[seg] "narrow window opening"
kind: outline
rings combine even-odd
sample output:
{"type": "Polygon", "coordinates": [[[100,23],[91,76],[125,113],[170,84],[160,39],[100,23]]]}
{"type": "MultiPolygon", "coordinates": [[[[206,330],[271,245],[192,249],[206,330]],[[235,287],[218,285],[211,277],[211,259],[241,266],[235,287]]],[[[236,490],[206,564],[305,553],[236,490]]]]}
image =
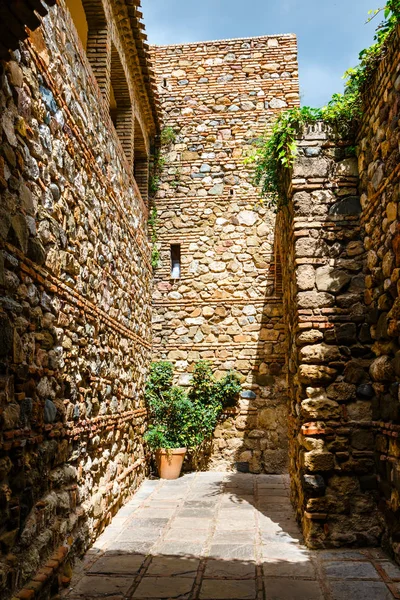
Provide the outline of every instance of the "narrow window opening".
{"type": "Polygon", "coordinates": [[[245,74],[246,78],[249,78],[249,73],[247,73],[245,74]]]}
{"type": "Polygon", "coordinates": [[[180,244],[172,244],[170,248],[171,256],[171,278],[175,279],[179,279],[181,276],[181,248],[180,244]]]}
{"type": "Polygon", "coordinates": [[[235,195],[235,193],[233,189],[230,189],[230,195],[233,196],[235,195]]]}
{"type": "Polygon", "coordinates": [[[163,78],[163,87],[166,88],[167,86],[167,79],[165,78],[163,78]]]}

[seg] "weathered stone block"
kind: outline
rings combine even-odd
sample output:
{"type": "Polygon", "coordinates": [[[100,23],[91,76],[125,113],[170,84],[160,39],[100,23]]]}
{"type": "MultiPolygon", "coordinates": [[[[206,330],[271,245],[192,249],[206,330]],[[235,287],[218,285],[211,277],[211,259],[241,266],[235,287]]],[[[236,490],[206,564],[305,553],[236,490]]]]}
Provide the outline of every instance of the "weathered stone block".
{"type": "Polygon", "coordinates": [[[315,258],[320,257],[324,257],[328,255],[329,249],[326,243],[322,240],[317,239],[309,237],[304,237],[297,240],[295,244],[295,251],[297,257],[311,257],[315,258]]]}
{"type": "Polygon", "coordinates": [[[305,290],[310,290],[314,288],[315,282],[315,268],[311,265],[300,265],[296,272],[296,279],[298,288],[302,291],[305,290]]]}
{"type": "Polygon", "coordinates": [[[293,169],[293,178],[324,178],[328,176],[329,166],[329,161],[325,158],[318,158],[298,157],[295,162],[293,169]]]}
{"type": "Polygon", "coordinates": [[[303,475],[304,487],[305,492],[315,496],[323,495],[325,493],[326,485],[324,479],[321,475],[314,475],[307,474],[303,475]]]}
{"type": "Polygon", "coordinates": [[[336,375],[337,371],[329,367],[322,365],[300,365],[299,370],[299,381],[304,384],[309,384],[328,383],[333,380],[336,375]]]}
{"type": "Polygon", "coordinates": [[[330,307],[334,305],[334,296],[325,292],[310,291],[308,292],[300,292],[297,296],[298,300],[298,304],[300,308],[321,308],[330,307]]]}
{"type": "Polygon", "coordinates": [[[339,404],[337,402],[327,399],[322,399],[315,398],[304,400],[301,404],[302,417],[306,420],[330,420],[328,419],[335,420],[340,419],[341,411],[339,404]]]}
{"type": "Polygon", "coordinates": [[[374,435],[372,431],[368,430],[361,429],[353,432],[351,436],[351,443],[352,447],[358,450],[374,450],[374,435]]]}
{"type": "Polygon", "coordinates": [[[331,399],[337,402],[346,402],[351,400],[355,398],[356,386],[349,383],[342,382],[338,383],[331,384],[327,389],[327,396],[331,399]]]}
{"type": "Polygon", "coordinates": [[[376,381],[380,382],[391,381],[395,375],[393,366],[392,361],[389,356],[380,356],[373,361],[370,367],[370,374],[372,378],[376,381]]]}
{"type": "Polygon", "coordinates": [[[355,215],[359,214],[362,210],[359,197],[349,197],[334,204],[329,210],[329,214],[334,215],[355,215]]]}
{"type": "Polygon", "coordinates": [[[333,346],[324,343],[320,344],[317,344],[305,346],[300,349],[300,361],[311,364],[320,363],[327,363],[335,361],[340,360],[341,356],[340,350],[337,346],[333,346]]]}
{"type": "Polygon", "coordinates": [[[331,267],[327,265],[328,266],[321,267],[316,270],[316,281],[317,289],[321,292],[326,292],[339,293],[349,282],[351,278],[349,274],[344,271],[337,269],[331,267]]]}
{"type": "Polygon", "coordinates": [[[370,402],[358,400],[355,402],[350,402],[347,406],[347,410],[349,420],[360,421],[372,421],[372,407],[370,402]]]}
{"type": "Polygon", "coordinates": [[[351,157],[353,158],[348,158],[337,163],[336,168],[336,173],[338,176],[349,177],[358,177],[359,172],[358,171],[358,162],[356,157],[351,157]]]}
{"type": "Polygon", "coordinates": [[[307,330],[309,331],[304,331],[298,335],[296,342],[298,346],[302,345],[306,345],[321,341],[324,337],[322,333],[318,330],[307,330]]]}
{"type": "Polygon", "coordinates": [[[325,452],[311,451],[304,454],[304,465],[306,469],[312,472],[319,471],[329,471],[333,469],[334,465],[334,455],[329,452],[325,452]]]}

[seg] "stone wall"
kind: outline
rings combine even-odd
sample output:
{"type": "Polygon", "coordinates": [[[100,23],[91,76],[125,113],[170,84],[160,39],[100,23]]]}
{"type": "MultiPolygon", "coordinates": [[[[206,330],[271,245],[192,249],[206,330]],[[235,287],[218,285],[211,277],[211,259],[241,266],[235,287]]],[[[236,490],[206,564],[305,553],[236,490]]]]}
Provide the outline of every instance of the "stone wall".
{"type": "Polygon", "coordinates": [[[354,142],[339,141],[321,122],[308,128],[298,142],[298,153],[288,191],[288,203],[278,213],[277,244],[282,260],[285,317],[288,345],[288,387],[290,398],[290,471],[292,483],[292,497],[307,543],[312,547],[378,544],[382,526],[377,510],[377,482],[374,458],[374,438],[372,430],[372,401],[373,391],[368,370],[371,363],[370,334],[366,320],[364,298],[364,251],[360,221],[361,207],[357,189],[358,181],[357,160],[354,155],[354,142]]]}
{"type": "Polygon", "coordinates": [[[399,201],[400,197],[399,154],[399,144],[400,130],[398,117],[400,104],[400,33],[398,29],[390,41],[386,56],[380,64],[364,98],[364,111],[362,125],[358,138],[361,202],[363,210],[361,219],[365,229],[364,245],[367,253],[365,302],[367,307],[367,322],[372,341],[373,361],[370,368],[370,375],[373,382],[374,396],[372,404],[376,445],[376,462],[379,480],[380,506],[386,518],[386,531],[384,542],[393,552],[400,562],[400,397],[399,393],[400,363],[399,339],[400,333],[400,222],[399,201]]]}
{"type": "MultiPolygon", "coordinates": [[[[25,585],[24,598],[31,598],[42,589],[67,556],[85,550],[147,473],[142,438],[145,422],[143,390],[151,349],[151,280],[150,251],[147,236],[147,212],[109,114],[109,108],[99,88],[67,11],[62,3],[51,10],[41,26],[1,68],[0,111],[1,128],[0,179],[2,198],[0,221],[0,419],[0,595],[3,599],[25,585]]],[[[130,86],[133,80],[125,57],[123,36],[112,22],[109,26],[130,86]]],[[[138,101],[134,105],[149,138],[156,126],[146,116],[147,106],[138,101]]],[[[139,89],[131,91],[133,97],[146,93],[139,89]]]]}
{"type": "Polygon", "coordinates": [[[168,359],[175,363],[179,384],[188,385],[195,361],[209,359],[219,376],[232,368],[241,375],[244,389],[238,410],[227,416],[216,432],[208,468],[237,468],[254,472],[284,472],[287,464],[287,401],[285,381],[284,335],[279,270],[274,247],[275,214],[260,204],[258,190],[252,185],[252,167],[244,161],[255,140],[265,132],[278,111],[299,104],[296,39],[291,35],[229,40],[153,48],[153,54],[162,105],[164,125],[174,130],[176,138],[164,151],[166,162],[156,202],[158,213],[158,243],[162,260],[155,274],[153,331],[154,359],[168,359]],[[171,279],[170,244],[181,244],[181,275],[179,279],[171,279]]]}

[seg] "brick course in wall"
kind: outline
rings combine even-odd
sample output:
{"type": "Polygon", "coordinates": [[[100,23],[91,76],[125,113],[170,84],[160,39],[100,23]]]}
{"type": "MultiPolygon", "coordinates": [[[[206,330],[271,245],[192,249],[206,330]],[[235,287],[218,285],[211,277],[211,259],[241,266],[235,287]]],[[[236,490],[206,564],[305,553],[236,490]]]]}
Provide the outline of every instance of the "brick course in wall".
{"type": "MultiPolygon", "coordinates": [[[[30,598],[48,594],[52,576],[64,563],[87,548],[148,473],[142,435],[146,425],[143,391],[151,350],[151,281],[150,250],[147,235],[147,209],[133,176],[134,146],[125,155],[123,141],[111,122],[106,94],[96,81],[66,6],[61,1],[2,67],[0,97],[0,185],[3,199],[0,211],[0,517],[0,598],[5,598],[20,590],[18,597],[30,598]]],[[[125,26],[118,27],[114,16],[135,10],[128,2],[104,3],[109,41],[116,49],[131,102],[132,121],[140,124],[147,151],[157,130],[154,98],[150,97],[148,71],[137,74],[144,59],[142,38],[137,44],[125,26]]],[[[60,571],[60,578],[68,579],[68,568],[60,571]]],[[[139,23],[136,34],[141,36],[139,23]]]]}
{"type": "Polygon", "coordinates": [[[279,110],[299,104],[296,37],[291,34],[247,39],[228,40],[152,48],[153,60],[158,81],[164,125],[174,130],[177,139],[163,150],[166,162],[156,202],[158,213],[158,244],[162,260],[155,272],[153,329],[154,359],[169,359],[175,363],[179,383],[188,384],[195,360],[208,359],[219,376],[232,368],[242,375],[244,389],[238,410],[227,416],[215,433],[209,468],[238,468],[255,472],[284,472],[287,460],[287,420],[281,291],[274,248],[274,213],[261,205],[257,190],[252,183],[252,166],[245,162],[246,153],[252,149],[254,141],[264,133],[279,110]],[[176,280],[171,279],[170,244],[181,244],[181,278],[176,280]]]}

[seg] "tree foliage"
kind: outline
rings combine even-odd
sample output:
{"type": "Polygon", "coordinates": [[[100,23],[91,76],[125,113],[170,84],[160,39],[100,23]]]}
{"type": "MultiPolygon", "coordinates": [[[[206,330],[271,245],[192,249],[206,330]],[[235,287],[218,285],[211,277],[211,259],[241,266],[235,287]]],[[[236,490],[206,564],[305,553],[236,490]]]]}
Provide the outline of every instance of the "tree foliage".
{"type": "Polygon", "coordinates": [[[286,169],[291,167],[296,155],[296,139],[301,133],[304,126],[322,120],[341,136],[345,136],[351,132],[362,114],[362,96],[365,91],[378,63],[385,55],[385,51],[388,38],[392,33],[400,21],[400,0],[388,0],[387,4],[382,8],[370,12],[369,21],[382,14],[384,19],[377,27],[374,39],[375,43],[370,47],[361,51],[359,55],[359,64],[354,68],[350,69],[344,74],[345,84],[344,94],[338,93],[333,95],[327,105],[321,108],[312,108],[307,106],[300,108],[293,108],[280,113],[269,133],[257,142],[255,152],[249,160],[255,163],[254,184],[261,186],[261,195],[268,207],[275,207],[281,205],[285,200],[283,174],[286,169]]]}

